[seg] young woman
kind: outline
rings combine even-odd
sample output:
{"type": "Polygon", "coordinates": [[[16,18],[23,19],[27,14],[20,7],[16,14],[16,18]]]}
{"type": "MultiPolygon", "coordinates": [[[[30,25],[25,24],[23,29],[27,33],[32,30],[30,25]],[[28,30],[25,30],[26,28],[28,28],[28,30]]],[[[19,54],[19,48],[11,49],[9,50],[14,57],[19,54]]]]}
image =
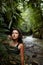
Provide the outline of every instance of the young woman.
{"type": "Polygon", "coordinates": [[[12,56],[9,56],[11,60],[10,63],[13,65],[24,65],[24,46],[22,40],[22,36],[21,32],[17,29],[12,29],[10,33],[11,40],[12,40],[9,44],[9,54],[12,55],[12,56]],[[13,58],[11,57],[13,56],[13,58]],[[20,57],[20,58],[19,59],[19,57],[20,57]]]}

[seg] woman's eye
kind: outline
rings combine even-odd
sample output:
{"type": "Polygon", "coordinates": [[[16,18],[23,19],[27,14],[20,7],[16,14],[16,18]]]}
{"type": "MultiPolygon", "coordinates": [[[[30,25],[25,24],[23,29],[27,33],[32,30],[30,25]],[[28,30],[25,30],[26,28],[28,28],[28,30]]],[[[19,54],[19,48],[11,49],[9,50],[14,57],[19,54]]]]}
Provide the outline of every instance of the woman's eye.
{"type": "Polygon", "coordinates": [[[18,34],[17,32],[16,34],[18,34]]]}
{"type": "Polygon", "coordinates": [[[17,33],[11,33],[14,34],[19,34],[17,33]]]}

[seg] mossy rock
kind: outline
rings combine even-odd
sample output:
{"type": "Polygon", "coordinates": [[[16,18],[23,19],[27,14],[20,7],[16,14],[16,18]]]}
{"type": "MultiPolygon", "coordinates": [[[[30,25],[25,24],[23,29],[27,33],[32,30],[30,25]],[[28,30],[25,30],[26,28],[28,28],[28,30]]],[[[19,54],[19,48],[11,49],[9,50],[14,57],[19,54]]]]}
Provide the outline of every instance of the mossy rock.
{"type": "Polygon", "coordinates": [[[33,37],[40,38],[40,33],[39,32],[35,32],[33,35],[33,37]]]}

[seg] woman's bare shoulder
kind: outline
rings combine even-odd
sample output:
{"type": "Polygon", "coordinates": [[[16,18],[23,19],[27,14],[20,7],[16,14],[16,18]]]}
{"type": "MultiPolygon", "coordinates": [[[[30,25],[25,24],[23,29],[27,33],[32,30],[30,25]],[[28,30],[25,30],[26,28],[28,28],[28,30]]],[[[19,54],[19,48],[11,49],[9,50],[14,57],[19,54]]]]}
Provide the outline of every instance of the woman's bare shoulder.
{"type": "Polygon", "coordinates": [[[22,43],[20,43],[18,47],[19,49],[24,48],[24,44],[22,43]]]}

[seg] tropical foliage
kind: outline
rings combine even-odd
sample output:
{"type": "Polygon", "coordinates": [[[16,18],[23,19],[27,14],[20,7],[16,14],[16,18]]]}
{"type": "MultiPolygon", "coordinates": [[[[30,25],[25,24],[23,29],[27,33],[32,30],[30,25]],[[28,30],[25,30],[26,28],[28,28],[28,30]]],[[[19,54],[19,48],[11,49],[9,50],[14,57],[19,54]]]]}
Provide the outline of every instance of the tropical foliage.
{"type": "Polygon", "coordinates": [[[30,31],[31,27],[33,31],[35,28],[35,30],[39,28],[41,25],[42,27],[42,22],[43,24],[42,19],[43,15],[42,17],[43,13],[41,10],[43,10],[43,7],[41,2],[43,2],[43,1],[39,0],[31,0],[33,1],[29,0],[15,0],[17,1],[13,0],[6,0],[8,1],[4,0],[0,0],[0,4],[1,2],[0,7],[0,25],[1,29],[3,27],[10,29],[12,27],[20,27],[18,28],[22,29],[22,31],[26,32],[30,31]]]}

